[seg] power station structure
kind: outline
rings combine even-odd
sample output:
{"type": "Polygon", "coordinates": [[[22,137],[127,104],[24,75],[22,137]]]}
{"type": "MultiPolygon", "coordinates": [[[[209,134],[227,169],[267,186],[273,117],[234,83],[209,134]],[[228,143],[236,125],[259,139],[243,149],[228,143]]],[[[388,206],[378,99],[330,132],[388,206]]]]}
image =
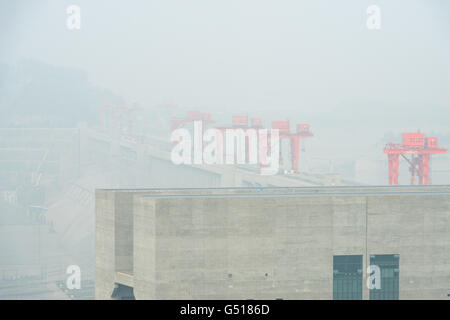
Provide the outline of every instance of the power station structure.
{"type": "MultiPolygon", "coordinates": [[[[245,130],[250,129],[254,129],[257,131],[264,128],[262,121],[262,119],[258,118],[251,118],[251,123],[249,126],[249,119],[248,115],[239,115],[237,116],[232,116],[232,127],[216,127],[215,129],[221,131],[223,135],[229,129],[233,130],[240,129],[245,130]]],[[[246,147],[245,148],[245,155],[246,159],[249,159],[249,150],[253,147],[251,139],[247,135],[245,138],[246,147]]]]}
{"type": "Polygon", "coordinates": [[[430,158],[432,154],[442,154],[447,152],[447,149],[438,147],[438,138],[434,137],[427,137],[419,130],[416,132],[402,133],[402,144],[396,144],[389,142],[384,149],[384,153],[388,155],[388,173],[389,185],[398,185],[399,169],[399,160],[400,156],[406,160],[409,165],[409,170],[411,174],[411,184],[415,185],[415,178],[417,175],[419,185],[428,185],[430,182],[430,170],[431,172],[430,158]],[[411,159],[408,159],[407,155],[411,155],[411,159]]]}
{"type": "Polygon", "coordinates": [[[189,124],[192,124],[197,121],[200,121],[205,125],[214,123],[215,121],[212,120],[211,115],[210,113],[204,113],[198,110],[189,110],[186,117],[182,119],[173,119],[171,122],[171,128],[172,132],[174,130],[182,127],[189,124]]]}
{"type": "Polygon", "coordinates": [[[280,162],[282,163],[283,159],[282,158],[281,142],[283,139],[287,139],[290,141],[290,145],[291,159],[292,163],[291,167],[294,172],[297,173],[299,172],[300,140],[307,138],[310,138],[314,136],[310,129],[310,124],[297,124],[295,133],[290,132],[290,121],[272,121],[272,129],[278,129],[280,136],[280,162]]]}
{"type": "Polygon", "coordinates": [[[349,187],[288,187],[240,188],[96,189],[95,299],[219,299],[326,299],[345,300],[450,299],[450,221],[448,217],[450,205],[450,186],[365,186],[349,187]]]}
{"type": "MultiPolygon", "coordinates": [[[[283,163],[282,154],[281,143],[284,138],[290,141],[291,168],[292,172],[299,173],[300,144],[301,140],[306,138],[310,138],[314,136],[310,129],[310,124],[297,124],[296,128],[296,132],[291,133],[290,128],[290,121],[286,120],[287,121],[272,121],[272,129],[276,129],[279,130],[280,145],[280,162],[283,163]]],[[[248,115],[237,115],[232,117],[232,125],[230,126],[214,127],[223,133],[229,129],[233,130],[240,129],[244,130],[251,129],[259,130],[264,128],[262,118],[251,118],[250,125],[248,115]]],[[[202,112],[197,110],[190,110],[185,119],[172,119],[171,126],[172,131],[187,124],[191,124],[197,121],[202,121],[203,126],[214,123],[216,122],[211,119],[211,114],[202,112]]],[[[248,159],[251,141],[247,136],[245,140],[246,144],[245,152],[248,159]]],[[[270,145],[268,145],[268,149],[270,149],[270,145]]]]}
{"type": "Polygon", "coordinates": [[[130,106],[126,106],[124,102],[122,101],[115,102],[111,101],[107,101],[99,107],[100,129],[105,130],[111,128],[122,131],[124,131],[129,135],[133,134],[133,125],[136,120],[136,113],[141,109],[136,102],[130,106]]]}

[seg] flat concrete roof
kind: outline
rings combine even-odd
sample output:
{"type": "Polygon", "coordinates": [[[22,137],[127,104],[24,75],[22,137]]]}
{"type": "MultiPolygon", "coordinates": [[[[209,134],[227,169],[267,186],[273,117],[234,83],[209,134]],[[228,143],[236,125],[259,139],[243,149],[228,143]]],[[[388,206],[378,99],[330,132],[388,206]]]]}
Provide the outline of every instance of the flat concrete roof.
{"type": "MultiPolygon", "coordinates": [[[[331,188],[307,188],[304,190],[299,190],[296,188],[284,188],[294,191],[289,193],[271,193],[268,187],[265,193],[263,188],[260,192],[244,193],[202,193],[198,194],[194,193],[164,194],[156,193],[142,194],[141,197],[158,198],[252,198],[261,197],[265,198],[280,197],[331,197],[374,196],[394,196],[398,195],[405,196],[428,195],[429,196],[446,195],[450,195],[450,186],[442,186],[438,187],[433,187],[434,190],[425,190],[428,188],[416,187],[410,188],[406,191],[389,187],[380,187],[374,188],[370,187],[354,188],[346,188],[342,190],[341,187],[331,188]],[[330,190],[346,191],[347,192],[321,192],[319,191],[330,190]],[[382,190],[374,192],[374,190],[382,190]]],[[[255,187],[250,190],[259,191],[255,187]]],[[[272,188],[273,192],[277,189],[280,190],[279,188],[272,188]]],[[[207,191],[212,189],[203,189],[207,191]]]]}
{"type": "Polygon", "coordinates": [[[107,191],[114,192],[135,192],[158,191],[192,191],[199,190],[197,191],[220,190],[253,190],[257,191],[262,188],[264,190],[281,190],[285,189],[294,190],[343,190],[366,189],[388,189],[392,190],[397,189],[410,189],[414,190],[423,189],[446,189],[450,190],[450,185],[409,185],[387,186],[369,186],[365,185],[363,186],[300,186],[296,187],[290,186],[282,187],[284,186],[252,187],[225,187],[203,188],[193,187],[195,188],[125,188],[121,189],[103,188],[98,188],[97,190],[107,191]]]}

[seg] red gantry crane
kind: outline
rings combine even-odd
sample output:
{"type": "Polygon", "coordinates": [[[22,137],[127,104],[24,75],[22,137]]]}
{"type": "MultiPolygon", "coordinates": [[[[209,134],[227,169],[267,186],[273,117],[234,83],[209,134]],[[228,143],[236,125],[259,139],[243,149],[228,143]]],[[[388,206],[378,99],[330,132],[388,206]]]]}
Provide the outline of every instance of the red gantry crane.
{"type": "MultiPolygon", "coordinates": [[[[232,127],[217,127],[216,129],[220,130],[224,136],[227,129],[243,129],[244,131],[248,129],[255,129],[257,133],[259,129],[263,129],[263,124],[262,119],[258,118],[251,118],[251,125],[249,125],[249,119],[248,115],[240,115],[236,116],[232,116],[232,127]]],[[[251,139],[247,136],[245,139],[246,147],[245,152],[246,160],[250,160],[249,154],[249,150],[253,147],[251,139]]]]}
{"type": "Polygon", "coordinates": [[[384,153],[388,155],[389,185],[398,185],[399,169],[399,157],[402,156],[408,163],[410,167],[411,177],[411,184],[414,185],[416,175],[418,178],[419,185],[428,185],[430,181],[429,177],[429,173],[431,169],[430,164],[430,156],[433,154],[442,154],[447,152],[447,149],[441,148],[438,147],[438,139],[435,137],[427,137],[418,130],[418,132],[408,133],[402,133],[402,144],[394,144],[390,142],[385,146],[384,153]],[[411,159],[406,158],[408,154],[411,155],[411,159]]]}
{"type": "Polygon", "coordinates": [[[281,154],[281,143],[282,139],[290,139],[290,146],[292,165],[292,170],[297,173],[299,172],[299,158],[300,144],[300,140],[306,138],[310,138],[314,136],[310,129],[309,124],[297,124],[296,129],[296,133],[290,133],[290,121],[272,121],[272,129],[279,129],[280,147],[280,161],[282,161],[281,154]]]}
{"type": "MultiPolygon", "coordinates": [[[[292,170],[297,173],[299,172],[299,161],[300,143],[301,139],[310,138],[314,136],[310,129],[310,124],[297,124],[295,133],[290,132],[290,121],[272,121],[272,129],[279,129],[280,144],[282,139],[290,139],[290,148],[292,163],[292,170]]],[[[214,127],[224,134],[227,129],[256,129],[257,131],[264,128],[262,119],[258,118],[252,118],[249,125],[249,117],[246,115],[241,115],[237,116],[232,116],[232,125],[223,127],[214,127]]],[[[209,113],[203,113],[197,110],[188,111],[186,119],[172,120],[172,131],[187,124],[197,121],[202,121],[204,125],[214,123],[209,113]]],[[[249,151],[251,142],[246,136],[246,159],[249,159],[249,151]]],[[[280,150],[280,161],[282,161],[281,156],[281,147],[280,150]]]]}
{"type": "Polygon", "coordinates": [[[195,122],[196,121],[201,121],[205,125],[210,124],[215,122],[211,119],[211,114],[209,113],[202,113],[201,111],[197,110],[192,110],[188,111],[187,116],[185,119],[176,120],[172,120],[171,123],[171,129],[172,131],[178,128],[182,127],[186,124],[191,124],[195,122]]]}
{"type": "Polygon", "coordinates": [[[192,125],[196,122],[201,122],[202,125],[200,135],[201,136],[194,138],[199,140],[196,141],[200,141],[200,146],[203,140],[203,132],[205,131],[205,127],[211,124],[216,122],[211,119],[211,114],[209,113],[202,113],[201,111],[197,110],[189,110],[185,119],[175,119],[171,121],[171,132],[179,128],[185,127],[187,125],[192,124],[192,125]]]}

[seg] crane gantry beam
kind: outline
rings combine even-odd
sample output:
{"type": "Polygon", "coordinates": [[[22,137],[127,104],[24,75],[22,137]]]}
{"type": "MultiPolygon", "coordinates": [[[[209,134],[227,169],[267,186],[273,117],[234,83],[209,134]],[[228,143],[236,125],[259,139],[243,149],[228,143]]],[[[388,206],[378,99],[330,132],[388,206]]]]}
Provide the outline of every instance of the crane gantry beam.
{"type": "Polygon", "coordinates": [[[428,185],[430,182],[429,174],[431,169],[430,164],[430,158],[432,154],[442,154],[447,152],[447,149],[438,147],[438,139],[435,137],[427,137],[419,130],[418,132],[408,133],[402,133],[402,144],[395,144],[390,142],[384,147],[384,152],[388,157],[388,181],[389,185],[398,185],[399,169],[399,157],[402,156],[408,163],[410,167],[411,179],[411,184],[415,184],[415,178],[417,175],[419,185],[428,185]],[[411,155],[411,159],[407,159],[407,155],[411,155]]]}

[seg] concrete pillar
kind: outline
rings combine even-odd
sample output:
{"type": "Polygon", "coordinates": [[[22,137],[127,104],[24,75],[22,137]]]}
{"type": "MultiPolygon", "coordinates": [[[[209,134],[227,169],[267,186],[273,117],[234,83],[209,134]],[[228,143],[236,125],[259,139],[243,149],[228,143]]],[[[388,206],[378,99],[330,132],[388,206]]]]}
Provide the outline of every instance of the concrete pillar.
{"type": "Polygon", "coordinates": [[[110,299],[114,289],[115,273],[115,193],[102,190],[96,190],[96,212],[95,235],[95,299],[110,299]]]}

